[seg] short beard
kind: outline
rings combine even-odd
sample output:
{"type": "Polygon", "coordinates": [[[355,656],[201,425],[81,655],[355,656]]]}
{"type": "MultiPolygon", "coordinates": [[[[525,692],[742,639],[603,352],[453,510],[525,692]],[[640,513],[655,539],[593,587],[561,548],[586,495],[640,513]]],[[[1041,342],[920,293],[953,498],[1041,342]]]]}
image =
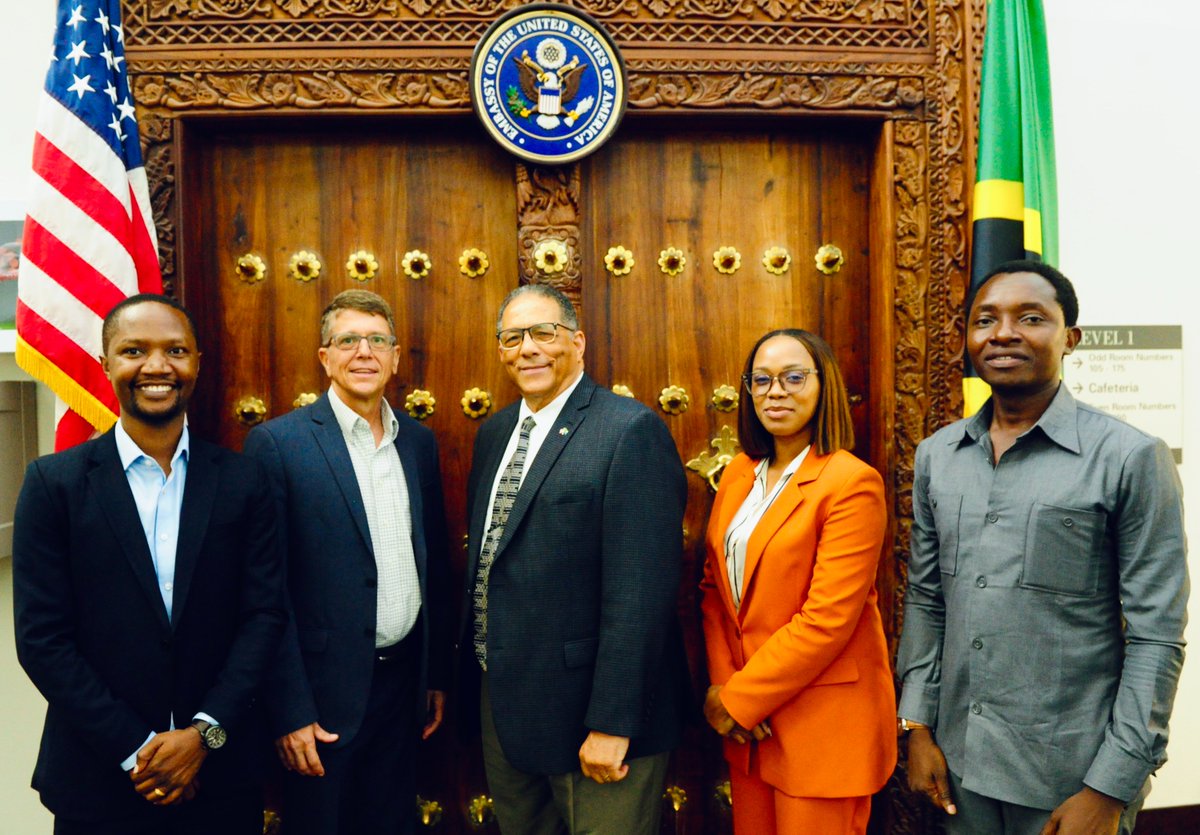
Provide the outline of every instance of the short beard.
{"type": "Polygon", "coordinates": [[[175,400],[169,409],[159,412],[151,412],[144,410],[138,406],[136,391],[131,399],[127,412],[129,416],[143,423],[151,426],[160,427],[170,423],[186,412],[186,400],[181,392],[177,390],[175,400]]]}

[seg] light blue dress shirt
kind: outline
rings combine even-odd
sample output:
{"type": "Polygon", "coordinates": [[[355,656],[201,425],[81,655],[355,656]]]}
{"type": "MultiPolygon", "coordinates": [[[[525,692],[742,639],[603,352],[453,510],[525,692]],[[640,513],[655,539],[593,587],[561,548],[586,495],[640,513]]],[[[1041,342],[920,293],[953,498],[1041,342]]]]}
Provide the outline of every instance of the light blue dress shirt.
{"type": "MultiPolygon", "coordinates": [[[[144,532],[168,618],[172,617],[176,556],[189,453],[189,433],[186,422],[171,461],[171,471],[168,476],[154,459],[146,455],[118,421],[113,430],[119,458],[127,478],[144,532]]],[[[120,764],[124,771],[131,771],[136,761],[136,754],[157,734],[152,731],[143,744],[120,764]]],[[[214,724],[219,724],[212,716],[198,712],[195,717],[214,724]]]]}

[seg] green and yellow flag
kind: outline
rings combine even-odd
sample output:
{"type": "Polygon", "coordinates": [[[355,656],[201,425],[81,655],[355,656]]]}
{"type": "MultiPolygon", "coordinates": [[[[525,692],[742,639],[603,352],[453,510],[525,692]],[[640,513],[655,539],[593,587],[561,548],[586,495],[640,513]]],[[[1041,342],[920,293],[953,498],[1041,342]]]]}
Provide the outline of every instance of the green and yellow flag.
{"type": "MultiPolygon", "coordinates": [[[[1058,259],[1056,174],[1051,94],[1045,24],[1041,0],[989,0],[983,61],[977,173],[973,207],[973,234],[969,304],[985,275],[997,264],[1020,258],[1039,259],[1056,266],[1058,259]]],[[[989,397],[990,388],[979,378],[967,358],[964,371],[964,414],[972,415],[989,397]]]]}

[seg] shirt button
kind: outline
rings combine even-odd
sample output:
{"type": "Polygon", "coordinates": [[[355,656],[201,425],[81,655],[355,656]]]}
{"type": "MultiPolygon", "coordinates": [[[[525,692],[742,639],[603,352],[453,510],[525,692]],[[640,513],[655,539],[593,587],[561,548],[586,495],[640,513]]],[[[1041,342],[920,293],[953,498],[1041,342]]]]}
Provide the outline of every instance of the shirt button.
{"type": "Polygon", "coordinates": [[[970,707],[971,712],[976,715],[981,714],[982,708],[980,704],[976,702],[973,702],[970,707]]]}
{"type": "Polygon", "coordinates": [[[165,590],[169,592],[173,590],[173,583],[168,582],[163,585],[164,590],[165,590]]]}
{"type": "Polygon", "coordinates": [[[998,514],[993,512],[988,513],[986,518],[989,523],[996,523],[998,519],[998,514]]]}
{"type": "Polygon", "coordinates": [[[166,534],[160,534],[159,539],[159,540],[164,542],[167,541],[168,537],[166,534]]]}
{"type": "Polygon", "coordinates": [[[979,588],[984,588],[987,586],[987,582],[986,577],[982,576],[978,576],[976,580],[976,586],[979,588]]]}
{"type": "Polygon", "coordinates": [[[1067,517],[1063,519],[1063,523],[1065,527],[1072,527],[1074,523],[1072,517],[1067,517]]]}
{"type": "Polygon", "coordinates": [[[932,498],[931,501],[931,506],[936,509],[938,505],[937,500],[936,498],[932,498]]]}
{"type": "Polygon", "coordinates": [[[982,640],[976,637],[972,642],[972,646],[977,650],[982,648],[983,644],[982,640]]]}

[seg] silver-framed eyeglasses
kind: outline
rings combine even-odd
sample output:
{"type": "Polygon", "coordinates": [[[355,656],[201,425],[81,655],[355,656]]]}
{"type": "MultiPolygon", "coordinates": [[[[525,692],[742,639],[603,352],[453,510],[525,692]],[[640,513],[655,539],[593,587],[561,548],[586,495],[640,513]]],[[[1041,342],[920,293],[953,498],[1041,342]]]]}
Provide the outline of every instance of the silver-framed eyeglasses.
{"type": "Polygon", "coordinates": [[[563,324],[554,322],[545,322],[521,328],[511,328],[502,330],[497,333],[497,338],[501,347],[507,350],[515,349],[523,343],[526,332],[536,343],[547,344],[555,340],[558,327],[570,331],[575,330],[563,324]]]}
{"type": "Polygon", "coordinates": [[[770,375],[764,372],[758,371],[743,375],[742,379],[746,389],[754,397],[762,397],[768,394],[776,380],[784,392],[790,394],[796,394],[803,390],[809,376],[817,374],[819,370],[810,368],[792,368],[784,371],[777,375],[770,375]]]}
{"type": "Polygon", "coordinates": [[[371,351],[378,353],[385,353],[389,351],[397,344],[396,336],[382,333],[360,334],[350,332],[331,335],[329,346],[343,352],[356,351],[362,341],[366,340],[371,351]]]}

